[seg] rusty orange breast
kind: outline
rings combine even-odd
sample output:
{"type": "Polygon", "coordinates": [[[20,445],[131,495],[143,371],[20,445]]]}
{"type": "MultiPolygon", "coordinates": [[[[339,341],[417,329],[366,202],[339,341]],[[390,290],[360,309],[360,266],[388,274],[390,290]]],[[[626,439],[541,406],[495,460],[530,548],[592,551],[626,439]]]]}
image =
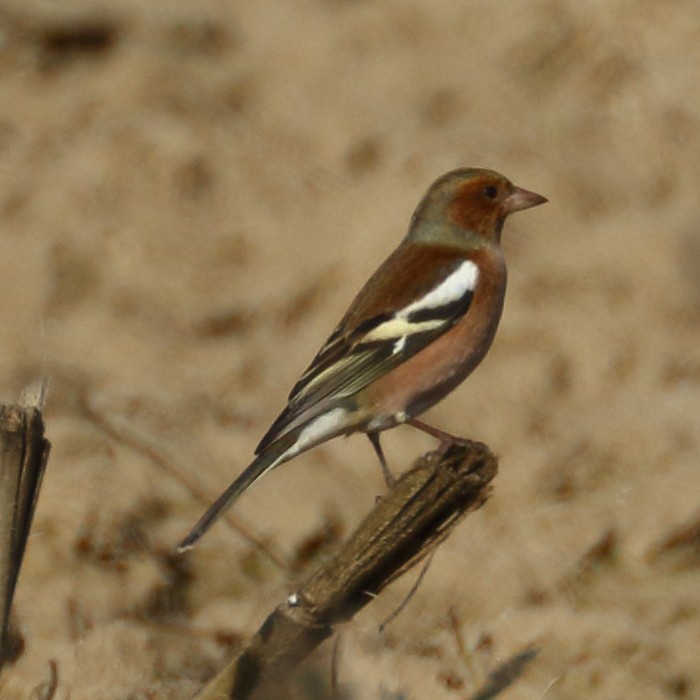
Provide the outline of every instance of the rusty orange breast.
{"type": "Polygon", "coordinates": [[[466,253],[465,258],[473,261],[479,266],[479,275],[472,302],[467,312],[457,324],[411,358],[374,382],[366,391],[366,403],[376,418],[372,423],[382,427],[387,427],[401,421],[401,414],[405,412],[410,417],[415,417],[435,404],[460,384],[482,360],[492,343],[502,312],[506,286],[506,269],[501,250],[495,247],[487,247],[466,253]]]}

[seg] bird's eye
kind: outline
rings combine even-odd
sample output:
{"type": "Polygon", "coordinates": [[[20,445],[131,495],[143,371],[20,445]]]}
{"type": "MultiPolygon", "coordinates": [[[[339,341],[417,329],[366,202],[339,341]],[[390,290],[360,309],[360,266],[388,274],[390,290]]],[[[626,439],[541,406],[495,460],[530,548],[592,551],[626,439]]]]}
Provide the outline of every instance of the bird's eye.
{"type": "Polygon", "coordinates": [[[497,187],[493,185],[489,185],[484,188],[483,192],[486,197],[490,199],[496,199],[498,195],[498,191],[497,187]]]}

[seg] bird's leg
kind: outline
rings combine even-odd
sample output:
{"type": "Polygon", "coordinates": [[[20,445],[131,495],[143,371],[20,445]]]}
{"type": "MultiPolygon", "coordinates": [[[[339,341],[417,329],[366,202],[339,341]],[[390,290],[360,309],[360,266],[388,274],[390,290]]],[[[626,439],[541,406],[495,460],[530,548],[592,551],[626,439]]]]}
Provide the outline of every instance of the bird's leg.
{"type": "Polygon", "coordinates": [[[445,431],[443,431],[414,418],[410,418],[406,423],[430,435],[440,441],[441,445],[446,446],[456,443],[464,443],[468,441],[445,431]]]}
{"type": "Polygon", "coordinates": [[[388,467],[384,453],[380,443],[379,433],[375,431],[369,431],[367,435],[375,451],[380,462],[383,477],[387,488],[391,488],[394,484],[395,480],[388,467]]]}

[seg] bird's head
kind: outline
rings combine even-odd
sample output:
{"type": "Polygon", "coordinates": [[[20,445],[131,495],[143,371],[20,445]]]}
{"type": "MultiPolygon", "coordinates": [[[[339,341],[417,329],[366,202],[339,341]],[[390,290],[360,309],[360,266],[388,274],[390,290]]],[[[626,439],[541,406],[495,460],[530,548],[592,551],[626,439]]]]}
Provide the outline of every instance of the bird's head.
{"type": "Polygon", "coordinates": [[[495,242],[499,242],[503,223],[509,214],[548,202],[546,198],[536,193],[516,186],[505,177],[495,171],[475,168],[464,168],[449,172],[438,179],[432,184],[417,207],[409,235],[413,239],[450,243],[449,238],[457,236],[477,237],[495,242]],[[447,240],[440,241],[441,236],[447,240]]]}

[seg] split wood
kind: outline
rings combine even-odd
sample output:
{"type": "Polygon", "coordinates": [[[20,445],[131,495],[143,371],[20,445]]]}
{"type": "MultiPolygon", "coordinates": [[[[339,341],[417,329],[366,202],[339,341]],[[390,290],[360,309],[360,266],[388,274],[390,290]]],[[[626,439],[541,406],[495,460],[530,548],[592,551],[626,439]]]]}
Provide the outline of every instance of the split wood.
{"type": "Polygon", "coordinates": [[[3,663],[14,656],[13,649],[17,646],[9,633],[11,608],[18,577],[51,444],[44,437],[44,425],[40,409],[37,405],[6,405],[0,405],[0,669],[3,663]]]}
{"type": "Polygon", "coordinates": [[[196,700],[255,700],[284,697],[284,689],[294,668],[322,642],[333,634],[335,626],[349,620],[389,584],[426,556],[445,539],[463,516],[481,506],[489,495],[490,483],[497,473],[497,459],[483,443],[460,441],[445,446],[418,459],[414,466],[399,479],[348,539],[336,552],[327,557],[300,588],[274,609],[240,654],[195,695],[196,700]]]}

